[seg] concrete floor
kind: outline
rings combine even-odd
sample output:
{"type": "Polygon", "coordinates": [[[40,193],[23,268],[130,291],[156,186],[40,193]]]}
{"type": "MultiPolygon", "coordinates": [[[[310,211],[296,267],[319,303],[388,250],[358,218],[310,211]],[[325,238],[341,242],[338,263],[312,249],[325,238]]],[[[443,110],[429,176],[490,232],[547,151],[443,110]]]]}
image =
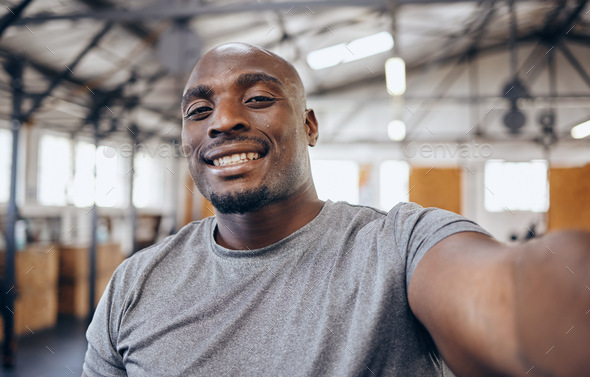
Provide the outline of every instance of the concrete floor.
{"type": "Polygon", "coordinates": [[[47,377],[82,376],[82,366],[87,344],[85,337],[87,322],[67,317],[59,318],[56,327],[18,338],[16,354],[16,365],[11,369],[3,369],[0,365],[0,376],[9,377],[47,377]]]}

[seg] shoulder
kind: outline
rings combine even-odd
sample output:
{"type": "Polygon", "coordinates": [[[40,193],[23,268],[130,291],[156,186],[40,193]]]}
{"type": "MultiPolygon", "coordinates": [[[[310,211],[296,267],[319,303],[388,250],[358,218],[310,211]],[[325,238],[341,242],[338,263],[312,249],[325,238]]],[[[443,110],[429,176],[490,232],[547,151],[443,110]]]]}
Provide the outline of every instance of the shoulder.
{"type": "Polygon", "coordinates": [[[409,222],[413,224],[427,217],[429,218],[425,220],[436,221],[461,220],[466,220],[461,216],[452,212],[438,208],[432,207],[425,208],[418,204],[413,202],[400,202],[393,207],[388,211],[384,211],[370,206],[353,204],[345,202],[331,202],[329,201],[325,204],[329,206],[329,211],[348,219],[383,219],[388,218],[389,221],[394,221],[401,225],[407,225],[409,222]]]}
{"type": "Polygon", "coordinates": [[[427,250],[442,239],[455,233],[470,231],[481,233],[491,236],[490,234],[473,221],[463,216],[456,213],[438,208],[432,207],[425,208],[416,203],[410,202],[402,202],[392,208],[388,214],[388,220],[394,228],[396,232],[398,241],[402,241],[411,242],[415,240],[419,242],[427,241],[427,250]]]}
{"type": "Polygon", "coordinates": [[[344,202],[331,202],[326,202],[327,209],[325,219],[330,222],[330,226],[361,224],[365,226],[370,225],[379,225],[378,229],[389,232],[394,232],[397,241],[408,240],[412,239],[419,235],[427,237],[439,232],[449,235],[455,233],[465,231],[473,231],[490,235],[474,222],[458,214],[438,208],[431,207],[425,208],[415,202],[400,202],[387,212],[368,206],[351,204],[344,202]]]}
{"type": "Polygon", "coordinates": [[[378,209],[373,207],[364,205],[352,204],[343,201],[335,202],[327,201],[325,204],[327,208],[328,213],[332,216],[336,214],[342,217],[350,220],[355,218],[362,219],[382,218],[386,216],[387,212],[378,209]]]}
{"type": "Polygon", "coordinates": [[[370,206],[352,204],[345,202],[333,202],[327,201],[324,219],[326,228],[339,229],[346,229],[353,234],[355,228],[363,228],[370,229],[378,234],[394,235],[397,242],[407,241],[414,238],[418,235],[425,235],[433,234],[435,230],[445,229],[450,234],[459,229],[464,231],[465,227],[481,230],[475,223],[455,213],[437,208],[425,208],[416,203],[410,202],[400,202],[387,212],[370,206]]]}
{"type": "Polygon", "coordinates": [[[388,213],[388,217],[392,220],[400,224],[413,225],[421,221],[438,222],[461,221],[466,219],[460,215],[446,210],[434,207],[425,207],[413,202],[400,202],[391,209],[388,213]]]}

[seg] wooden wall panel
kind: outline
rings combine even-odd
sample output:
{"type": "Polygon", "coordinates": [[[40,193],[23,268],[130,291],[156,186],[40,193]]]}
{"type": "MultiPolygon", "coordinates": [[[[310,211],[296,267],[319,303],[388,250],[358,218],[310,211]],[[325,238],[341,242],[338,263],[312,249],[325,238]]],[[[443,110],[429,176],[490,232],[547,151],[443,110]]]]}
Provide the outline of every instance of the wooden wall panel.
{"type": "Polygon", "coordinates": [[[183,222],[182,226],[186,225],[191,222],[215,215],[214,209],[211,203],[203,197],[195,185],[189,173],[186,173],[185,182],[185,186],[188,192],[186,194],[183,211],[183,222]]]}
{"type": "Polygon", "coordinates": [[[570,168],[551,168],[549,172],[550,200],[550,205],[548,213],[548,229],[552,230],[568,228],[590,230],[590,163],[582,167],[570,168]]]}
{"type": "MultiPolygon", "coordinates": [[[[16,335],[29,334],[38,330],[54,326],[57,320],[58,308],[58,284],[59,258],[57,248],[50,245],[39,245],[33,244],[28,246],[23,250],[17,252],[15,256],[15,272],[16,284],[13,288],[17,294],[15,302],[14,315],[14,330],[16,335]]],[[[5,255],[4,251],[0,251],[0,279],[4,278],[4,271],[5,255]]],[[[0,343],[3,338],[3,329],[2,316],[0,316],[0,343]]]]}
{"type": "MultiPolygon", "coordinates": [[[[58,305],[59,313],[84,318],[88,315],[89,287],[89,251],[88,246],[74,245],[60,245],[59,250],[59,280],[58,305]]],[[[125,259],[125,255],[121,252],[121,248],[120,244],[114,243],[97,244],[95,295],[95,306],[96,306],[106,287],[114,271],[125,259]]]]}
{"type": "Polygon", "coordinates": [[[462,171],[458,168],[452,168],[412,167],[410,174],[409,181],[410,192],[409,197],[410,201],[415,202],[425,207],[437,207],[461,214],[461,197],[462,193],[461,186],[461,180],[462,171]]]}

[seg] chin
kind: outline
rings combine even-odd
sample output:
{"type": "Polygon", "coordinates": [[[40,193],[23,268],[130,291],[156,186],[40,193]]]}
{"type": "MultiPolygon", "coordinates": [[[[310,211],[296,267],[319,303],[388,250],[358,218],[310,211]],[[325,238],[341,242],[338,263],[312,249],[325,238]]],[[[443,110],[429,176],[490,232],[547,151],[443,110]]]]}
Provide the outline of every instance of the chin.
{"type": "Polygon", "coordinates": [[[272,202],[272,197],[269,189],[266,185],[262,187],[237,193],[227,193],[221,194],[215,193],[211,193],[209,200],[218,212],[224,214],[242,214],[255,211],[272,202]]]}

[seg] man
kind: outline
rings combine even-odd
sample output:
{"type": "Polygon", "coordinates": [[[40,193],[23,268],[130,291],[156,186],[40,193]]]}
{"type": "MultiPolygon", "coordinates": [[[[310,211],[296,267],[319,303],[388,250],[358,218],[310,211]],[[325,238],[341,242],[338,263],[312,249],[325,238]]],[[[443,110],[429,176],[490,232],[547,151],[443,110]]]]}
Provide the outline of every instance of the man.
{"type": "Polygon", "coordinates": [[[267,50],[234,42],[217,47],[202,57],[190,76],[183,95],[183,144],[189,153],[189,170],[199,190],[216,208],[217,216],[186,225],[179,233],[125,261],[115,273],[99,305],[87,335],[89,344],[83,371],[87,376],[373,376],[450,376],[452,371],[460,376],[500,375],[561,376],[589,376],[590,368],[590,235],[582,232],[560,232],[526,244],[508,247],[494,240],[476,224],[450,212],[401,202],[387,214],[368,207],[319,201],[313,184],[307,148],[318,141],[318,123],[312,110],[307,109],[302,83],[293,66],[267,50]]]}

